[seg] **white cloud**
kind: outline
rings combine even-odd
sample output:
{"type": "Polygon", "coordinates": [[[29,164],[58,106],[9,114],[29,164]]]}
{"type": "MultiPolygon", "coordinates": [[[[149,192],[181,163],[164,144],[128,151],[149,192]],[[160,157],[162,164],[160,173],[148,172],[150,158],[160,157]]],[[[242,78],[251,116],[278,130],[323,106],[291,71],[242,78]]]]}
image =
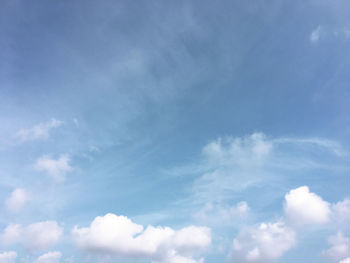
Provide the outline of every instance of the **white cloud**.
{"type": "Polygon", "coordinates": [[[285,196],[284,211],[286,216],[289,223],[293,225],[314,224],[322,224],[328,222],[331,214],[330,204],[314,193],[310,192],[308,186],[303,186],[292,190],[285,196]]]}
{"type": "Polygon", "coordinates": [[[70,158],[66,155],[61,155],[58,159],[54,159],[47,155],[45,155],[37,159],[35,164],[34,167],[36,170],[45,172],[50,176],[57,180],[61,180],[64,179],[65,174],[71,171],[73,169],[72,168],[69,163],[70,162],[70,158]]]}
{"type": "Polygon", "coordinates": [[[218,224],[229,223],[233,222],[237,219],[246,217],[250,209],[247,203],[243,201],[231,206],[221,204],[213,203],[206,203],[204,207],[200,211],[195,214],[195,218],[201,222],[208,224],[218,224]]]}
{"type": "Polygon", "coordinates": [[[29,195],[25,189],[18,188],[14,190],[6,201],[5,204],[7,209],[13,212],[18,212],[30,199],[29,195]]]}
{"type": "Polygon", "coordinates": [[[317,169],[327,170],[331,168],[335,169],[335,162],[327,161],[346,156],[346,154],[338,143],[327,139],[319,138],[290,138],[286,137],[274,138],[269,138],[261,133],[254,133],[250,135],[242,137],[230,137],[220,138],[205,145],[202,150],[202,155],[199,161],[190,165],[170,171],[171,175],[191,175],[195,178],[191,190],[193,194],[192,198],[193,202],[203,204],[211,202],[223,203],[231,199],[233,193],[242,191],[248,187],[259,184],[260,186],[265,185],[267,181],[272,182],[276,179],[280,182],[290,177],[317,169]]]}
{"type": "Polygon", "coordinates": [[[277,259],[283,255],[287,251],[295,245],[295,233],[292,229],[288,227],[282,222],[278,222],[274,223],[264,223],[256,227],[247,228],[242,230],[234,240],[232,250],[228,260],[231,262],[239,263],[250,262],[265,262],[277,259]]]}
{"type": "Polygon", "coordinates": [[[36,263],[59,263],[60,261],[61,256],[62,258],[62,253],[58,251],[53,251],[55,252],[49,252],[44,254],[39,257],[38,258],[35,262],[36,263]]]}
{"type": "Polygon", "coordinates": [[[94,252],[105,253],[125,257],[138,257],[151,259],[152,262],[187,263],[196,263],[201,261],[192,257],[209,246],[211,242],[211,238],[210,229],[203,227],[189,226],[176,231],[168,227],[158,227],[148,226],[145,230],[142,225],[135,224],[129,218],[112,214],[108,214],[102,217],[96,217],[89,227],[84,228],[74,227],[72,231],[73,238],[80,249],[90,252],[94,252]]]}
{"type": "Polygon", "coordinates": [[[332,205],[333,216],[335,221],[336,221],[340,224],[349,224],[350,222],[350,199],[344,199],[344,200],[332,205]]]}
{"type": "Polygon", "coordinates": [[[316,43],[318,42],[320,38],[322,33],[322,29],[321,26],[319,26],[313,30],[310,35],[310,40],[312,43],[316,43]]]}
{"type": "Polygon", "coordinates": [[[348,258],[346,258],[340,261],[339,263],[350,263],[350,257],[348,258]]]}
{"type": "Polygon", "coordinates": [[[17,256],[17,253],[13,251],[10,251],[6,252],[0,253],[0,263],[14,263],[17,256]]]}
{"type": "Polygon", "coordinates": [[[64,123],[61,121],[57,120],[53,118],[51,121],[45,123],[41,123],[33,127],[19,130],[15,135],[21,142],[37,140],[43,140],[48,139],[50,130],[54,128],[56,128],[62,125],[64,123]]]}
{"type": "Polygon", "coordinates": [[[338,261],[348,257],[350,257],[350,240],[347,236],[346,238],[342,233],[337,233],[337,235],[331,236],[328,241],[329,245],[331,245],[331,247],[327,250],[323,252],[324,255],[330,259],[338,261]]]}
{"type": "Polygon", "coordinates": [[[7,245],[14,244],[22,244],[26,248],[30,250],[40,250],[45,249],[57,243],[62,235],[63,229],[54,221],[44,221],[35,223],[25,226],[18,224],[9,224],[5,229],[1,237],[2,242],[7,245]]]}

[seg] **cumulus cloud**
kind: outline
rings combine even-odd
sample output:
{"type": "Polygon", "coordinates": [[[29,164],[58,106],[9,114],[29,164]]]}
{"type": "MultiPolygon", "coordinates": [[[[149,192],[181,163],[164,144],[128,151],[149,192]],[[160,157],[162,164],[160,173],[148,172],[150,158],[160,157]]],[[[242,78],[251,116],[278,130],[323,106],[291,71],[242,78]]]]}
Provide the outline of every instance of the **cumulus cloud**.
{"type": "Polygon", "coordinates": [[[26,249],[31,250],[39,250],[46,249],[51,246],[57,243],[61,236],[64,229],[58,225],[56,221],[44,221],[35,223],[25,226],[18,224],[10,224],[5,228],[1,237],[2,242],[7,245],[16,244],[22,244],[26,249]]]}
{"type": "Polygon", "coordinates": [[[24,129],[19,130],[15,135],[21,142],[37,140],[41,140],[48,139],[50,130],[58,127],[62,125],[64,123],[61,121],[57,120],[53,118],[51,121],[45,123],[41,123],[30,128],[24,129]]]}
{"type": "Polygon", "coordinates": [[[210,245],[211,241],[211,236],[210,229],[205,227],[189,226],[176,231],[168,227],[160,227],[148,226],[146,229],[141,225],[135,223],[125,216],[119,216],[112,214],[107,214],[104,216],[95,218],[89,227],[84,228],[74,227],[72,231],[73,238],[80,249],[90,252],[94,252],[125,257],[135,257],[151,259],[155,263],[176,263],[180,262],[189,263],[194,263],[201,262],[201,259],[194,259],[195,256],[210,245]]]}
{"type": "Polygon", "coordinates": [[[329,203],[325,201],[319,196],[314,193],[310,192],[308,186],[303,186],[292,190],[285,196],[284,211],[288,221],[289,222],[294,225],[313,224],[322,224],[328,222],[331,214],[330,205],[329,203]]]}
{"type": "Polygon", "coordinates": [[[206,203],[204,207],[200,211],[195,214],[195,218],[200,221],[204,223],[211,224],[220,224],[233,222],[239,218],[244,218],[248,213],[250,209],[248,203],[243,201],[231,206],[218,203],[206,203]]]}
{"type": "Polygon", "coordinates": [[[69,165],[70,160],[69,156],[65,155],[61,155],[58,159],[54,159],[47,155],[45,155],[36,160],[36,161],[34,168],[39,171],[43,171],[44,172],[56,180],[60,180],[64,179],[65,174],[71,171],[72,169],[73,168],[69,165]]]}
{"type": "Polygon", "coordinates": [[[348,257],[350,257],[350,238],[346,237],[340,232],[335,235],[330,237],[328,240],[329,245],[331,246],[328,250],[324,251],[323,252],[324,255],[329,258],[337,261],[342,260],[348,257]]]}
{"type": "Polygon", "coordinates": [[[61,256],[62,258],[62,253],[58,251],[53,251],[55,252],[49,252],[42,255],[38,257],[38,259],[34,262],[37,263],[59,263],[60,261],[61,256]]]}
{"type": "Polygon", "coordinates": [[[350,199],[344,199],[344,200],[332,205],[333,216],[336,221],[341,224],[343,224],[350,223],[350,199]]]}
{"type": "Polygon", "coordinates": [[[17,256],[17,253],[13,251],[10,251],[6,252],[0,253],[0,263],[14,263],[17,256]]]}
{"type": "Polygon", "coordinates": [[[13,191],[9,197],[5,202],[6,208],[11,211],[14,212],[18,212],[30,199],[28,192],[24,189],[18,188],[14,190],[13,191]]]}
{"type": "Polygon", "coordinates": [[[252,227],[241,230],[233,242],[233,247],[229,259],[230,262],[240,263],[249,262],[265,262],[277,259],[278,258],[295,245],[295,233],[292,229],[288,227],[282,222],[277,222],[275,223],[263,223],[256,227],[252,227]]]}

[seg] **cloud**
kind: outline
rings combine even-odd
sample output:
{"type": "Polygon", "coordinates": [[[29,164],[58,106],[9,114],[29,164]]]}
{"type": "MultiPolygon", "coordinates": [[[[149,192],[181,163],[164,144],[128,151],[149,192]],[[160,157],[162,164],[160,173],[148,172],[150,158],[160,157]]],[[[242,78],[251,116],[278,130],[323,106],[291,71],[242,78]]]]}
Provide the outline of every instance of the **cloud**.
{"type": "Polygon", "coordinates": [[[341,224],[348,224],[350,221],[350,199],[344,199],[344,200],[332,205],[332,209],[333,215],[334,220],[338,222],[339,226],[341,224]]]}
{"type": "Polygon", "coordinates": [[[145,229],[142,225],[135,224],[128,217],[111,214],[107,214],[104,216],[95,218],[89,227],[84,228],[74,227],[72,231],[73,238],[79,248],[92,253],[108,254],[130,258],[147,258],[152,260],[152,262],[171,263],[183,262],[186,263],[196,263],[202,261],[192,258],[196,255],[209,246],[211,242],[211,234],[209,228],[192,226],[186,227],[176,231],[168,227],[154,227],[150,225],[145,229]]]}
{"type": "Polygon", "coordinates": [[[58,225],[56,221],[44,221],[35,223],[25,226],[18,224],[9,224],[5,229],[1,237],[2,242],[6,245],[17,244],[22,244],[26,249],[31,250],[39,250],[46,249],[51,246],[58,242],[63,232],[63,228],[58,225]]]}
{"type": "Polygon", "coordinates": [[[287,251],[295,245],[295,233],[292,229],[288,227],[282,222],[277,222],[273,223],[263,223],[256,227],[252,227],[241,230],[233,242],[233,247],[229,259],[230,262],[240,263],[249,262],[265,262],[276,259],[283,255],[287,251]]]}
{"type": "Polygon", "coordinates": [[[350,257],[350,238],[346,237],[340,232],[335,235],[330,237],[328,240],[329,245],[331,246],[328,250],[324,251],[323,250],[323,255],[333,260],[339,261],[345,258],[350,257]]]}
{"type": "Polygon", "coordinates": [[[41,123],[30,128],[24,129],[19,130],[15,135],[15,137],[19,139],[21,142],[39,140],[44,140],[49,138],[49,134],[50,130],[58,127],[62,125],[64,123],[61,121],[57,120],[53,118],[51,121],[45,123],[41,123]]]}
{"type": "Polygon", "coordinates": [[[288,222],[294,225],[313,224],[321,224],[326,223],[329,221],[331,213],[330,204],[314,193],[310,192],[308,186],[303,186],[292,190],[285,196],[284,211],[287,218],[288,222]]]}
{"type": "Polygon", "coordinates": [[[36,263],[59,263],[61,256],[62,258],[62,253],[58,251],[53,251],[55,252],[49,252],[44,254],[39,257],[38,258],[35,262],[36,263]]]}
{"type": "Polygon", "coordinates": [[[315,44],[316,43],[318,42],[320,38],[322,33],[322,29],[321,26],[319,26],[313,30],[310,35],[310,41],[315,44]]]}
{"type": "Polygon", "coordinates": [[[14,190],[9,197],[5,202],[6,208],[11,211],[14,212],[18,212],[30,199],[29,195],[25,189],[18,188],[14,190]]]}
{"type": "Polygon", "coordinates": [[[66,173],[71,172],[72,168],[69,163],[70,162],[70,158],[66,155],[62,155],[57,159],[56,160],[47,155],[45,155],[36,160],[34,167],[37,171],[42,171],[56,180],[63,180],[66,173]]]}
{"type": "Polygon", "coordinates": [[[233,193],[241,192],[252,186],[259,185],[260,187],[265,185],[267,181],[272,183],[276,181],[286,180],[290,176],[294,176],[298,173],[311,173],[314,169],[323,170],[336,167],[338,161],[342,162],[346,154],[338,143],[327,139],[317,138],[291,138],[285,137],[273,138],[269,138],[262,133],[254,133],[250,135],[242,137],[231,137],[219,138],[209,143],[203,147],[199,161],[182,169],[178,169],[171,173],[178,175],[180,174],[191,175],[195,178],[190,190],[192,193],[192,202],[204,204],[210,202],[223,202],[231,199],[233,193]]]}
{"type": "Polygon", "coordinates": [[[339,262],[340,263],[350,263],[350,257],[345,259],[344,259],[339,262]]]}
{"type": "Polygon", "coordinates": [[[238,218],[242,218],[246,217],[250,209],[248,203],[243,201],[231,206],[225,205],[218,203],[206,203],[202,209],[196,213],[194,217],[201,222],[208,224],[218,224],[229,223],[233,222],[238,218]]]}
{"type": "Polygon", "coordinates": [[[14,263],[17,256],[17,253],[13,251],[10,251],[6,252],[0,253],[0,263],[14,263]]]}

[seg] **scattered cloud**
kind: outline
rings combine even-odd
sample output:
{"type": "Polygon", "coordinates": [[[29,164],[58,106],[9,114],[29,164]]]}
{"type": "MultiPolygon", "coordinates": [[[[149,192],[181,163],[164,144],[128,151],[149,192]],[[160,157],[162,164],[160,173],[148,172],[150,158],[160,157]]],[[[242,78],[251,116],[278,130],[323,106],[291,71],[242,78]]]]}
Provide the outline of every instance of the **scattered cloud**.
{"type": "Polygon", "coordinates": [[[25,189],[18,188],[14,190],[13,191],[5,202],[6,208],[11,211],[14,212],[19,212],[24,205],[30,200],[30,197],[28,193],[25,189]]]}
{"type": "Polygon", "coordinates": [[[350,238],[346,237],[340,232],[335,235],[330,237],[328,241],[329,245],[331,246],[328,250],[324,251],[323,250],[323,255],[333,260],[339,261],[344,259],[348,257],[350,257],[350,238]]]}
{"type": "Polygon", "coordinates": [[[238,263],[249,262],[265,262],[277,259],[296,244],[296,235],[293,229],[287,226],[282,222],[276,222],[274,223],[263,223],[256,227],[252,227],[241,230],[233,242],[233,248],[229,257],[229,261],[238,263]]]}
{"type": "Polygon", "coordinates": [[[329,221],[331,213],[330,204],[314,193],[310,192],[308,186],[303,186],[292,190],[285,196],[284,211],[286,216],[289,223],[294,225],[315,224],[321,224],[326,223],[329,221]]]}
{"type": "Polygon", "coordinates": [[[0,263],[15,263],[15,259],[17,258],[17,253],[13,251],[10,251],[6,252],[0,253],[0,263]]]}
{"type": "Polygon", "coordinates": [[[342,225],[349,224],[350,222],[350,199],[344,199],[344,200],[332,205],[333,216],[334,220],[339,224],[337,225],[342,225]]]}
{"type": "Polygon", "coordinates": [[[322,30],[321,26],[319,26],[313,30],[310,35],[310,41],[315,44],[316,43],[318,42],[321,36],[323,30],[322,30]]]}
{"type": "Polygon", "coordinates": [[[231,206],[226,205],[218,203],[206,203],[202,209],[196,213],[194,217],[199,221],[203,223],[212,225],[215,224],[229,224],[238,220],[239,219],[245,218],[249,212],[250,209],[248,203],[243,201],[231,206]]]}
{"type": "Polygon", "coordinates": [[[203,261],[192,258],[210,245],[211,241],[211,236],[210,229],[205,227],[189,226],[176,231],[168,227],[154,227],[149,225],[145,230],[143,226],[135,223],[125,216],[118,216],[114,214],[107,214],[104,216],[95,218],[89,227],[84,228],[74,227],[72,231],[72,235],[78,247],[87,252],[113,255],[130,258],[147,258],[152,260],[152,262],[171,263],[181,262],[188,263],[197,263],[203,261]]]}
{"type": "Polygon", "coordinates": [[[15,135],[16,138],[20,140],[20,142],[30,141],[39,140],[44,140],[49,138],[49,134],[50,130],[58,127],[62,125],[64,123],[63,122],[59,120],[53,118],[52,120],[45,123],[41,123],[30,128],[24,129],[19,130],[15,135]]]}
{"type": "Polygon", "coordinates": [[[63,228],[58,225],[56,221],[44,221],[35,223],[25,226],[18,224],[10,224],[6,227],[1,236],[2,243],[6,245],[17,244],[22,244],[26,249],[31,250],[39,250],[46,249],[51,246],[58,242],[63,232],[63,228]]]}
{"type": "Polygon", "coordinates": [[[261,186],[267,181],[271,182],[275,179],[280,181],[291,176],[295,176],[295,172],[307,171],[309,173],[314,169],[328,169],[335,166],[335,162],[320,162],[320,159],[337,160],[342,160],[346,154],[340,145],[336,142],[327,139],[317,138],[290,138],[286,137],[274,138],[269,138],[262,133],[255,133],[244,137],[233,137],[219,138],[209,143],[203,147],[202,154],[200,161],[187,167],[183,171],[179,169],[175,171],[179,174],[191,174],[196,176],[190,190],[193,195],[192,201],[204,203],[213,202],[221,202],[228,200],[232,197],[232,193],[244,191],[247,187],[258,184],[261,186]]]}
{"type": "Polygon", "coordinates": [[[38,257],[38,259],[34,262],[37,263],[59,263],[60,261],[61,256],[62,258],[62,253],[58,251],[53,251],[55,252],[49,252],[42,255],[38,257]]]}
{"type": "Polygon", "coordinates": [[[72,168],[69,163],[70,159],[68,155],[61,155],[58,159],[54,159],[47,155],[45,155],[37,159],[35,164],[34,167],[36,170],[45,172],[46,174],[59,181],[64,179],[66,173],[71,172],[72,168]]]}

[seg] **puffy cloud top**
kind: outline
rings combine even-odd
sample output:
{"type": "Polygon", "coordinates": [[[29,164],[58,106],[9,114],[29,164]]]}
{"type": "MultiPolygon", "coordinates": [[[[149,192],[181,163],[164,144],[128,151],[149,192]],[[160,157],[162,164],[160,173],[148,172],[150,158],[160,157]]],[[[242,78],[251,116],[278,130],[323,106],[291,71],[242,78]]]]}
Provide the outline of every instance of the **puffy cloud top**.
{"type": "Polygon", "coordinates": [[[295,244],[295,234],[293,230],[285,225],[283,222],[277,222],[275,223],[263,223],[256,227],[247,228],[242,230],[234,240],[233,244],[233,248],[229,257],[231,262],[239,263],[250,262],[264,262],[278,258],[295,244]]]}
{"type": "Polygon", "coordinates": [[[211,234],[209,228],[192,226],[183,228],[177,231],[167,227],[160,227],[148,226],[146,229],[141,225],[136,224],[126,217],[113,214],[107,214],[104,216],[95,218],[89,227],[84,228],[74,227],[72,231],[73,238],[79,248],[89,252],[107,253],[127,257],[140,257],[149,258],[154,262],[166,262],[173,263],[182,262],[186,263],[199,262],[192,257],[211,244],[211,234]]]}
{"type": "Polygon", "coordinates": [[[58,159],[54,159],[49,156],[45,155],[36,160],[34,167],[36,170],[46,172],[48,175],[57,180],[62,180],[67,172],[71,172],[72,168],[69,163],[70,162],[70,158],[66,155],[61,155],[58,159]]]}
{"type": "Polygon", "coordinates": [[[299,225],[308,224],[322,224],[328,222],[331,214],[330,205],[329,203],[325,201],[319,196],[314,193],[310,192],[308,186],[304,186],[291,190],[285,197],[284,211],[288,220],[291,224],[299,225]]]}

